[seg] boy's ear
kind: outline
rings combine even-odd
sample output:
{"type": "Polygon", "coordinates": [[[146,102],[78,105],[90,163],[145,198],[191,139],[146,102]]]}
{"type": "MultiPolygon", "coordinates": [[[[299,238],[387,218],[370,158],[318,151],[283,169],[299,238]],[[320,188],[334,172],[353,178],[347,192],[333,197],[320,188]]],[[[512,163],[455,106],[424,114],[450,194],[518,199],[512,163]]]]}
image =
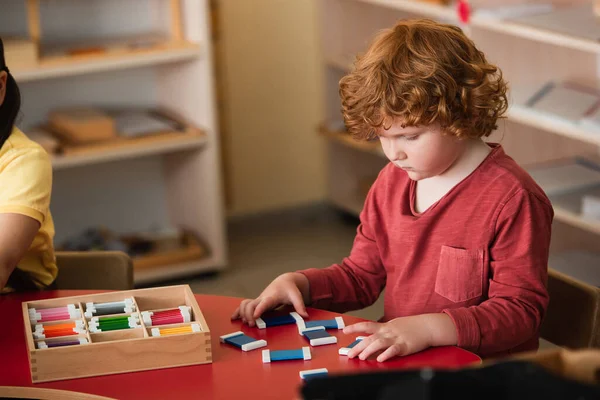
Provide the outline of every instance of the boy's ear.
{"type": "Polygon", "coordinates": [[[0,71],[0,107],[3,103],[5,98],[6,93],[7,79],[8,75],[6,71],[0,71]]]}

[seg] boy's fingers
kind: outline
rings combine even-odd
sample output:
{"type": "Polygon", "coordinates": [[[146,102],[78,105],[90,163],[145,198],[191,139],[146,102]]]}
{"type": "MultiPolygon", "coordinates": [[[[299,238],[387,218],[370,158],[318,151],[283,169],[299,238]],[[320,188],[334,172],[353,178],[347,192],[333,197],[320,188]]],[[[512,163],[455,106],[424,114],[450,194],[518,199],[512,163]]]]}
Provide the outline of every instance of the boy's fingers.
{"type": "Polygon", "coordinates": [[[373,336],[369,336],[358,343],[358,344],[349,350],[348,356],[349,358],[353,358],[357,356],[366,348],[371,344],[374,339],[374,337],[373,336]]]}
{"type": "Polygon", "coordinates": [[[393,357],[398,356],[404,355],[407,351],[407,349],[406,345],[394,344],[388,348],[377,357],[377,362],[382,362],[387,360],[393,357]]]}
{"type": "Polygon", "coordinates": [[[307,313],[303,298],[299,291],[296,292],[291,294],[290,295],[290,299],[294,308],[298,314],[305,318],[308,318],[308,313],[307,313]]]}
{"type": "Polygon", "coordinates": [[[247,308],[251,300],[247,299],[245,301],[244,299],[240,305],[240,316],[243,321],[246,322],[248,318],[247,312],[247,308]]]}
{"type": "Polygon", "coordinates": [[[253,311],[252,316],[255,320],[255,318],[259,318],[263,313],[272,308],[276,305],[274,301],[271,297],[265,297],[257,304],[253,311]]]}
{"type": "Polygon", "coordinates": [[[381,324],[379,323],[367,321],[368,322],[361,322],[344,327],[343,332],[346,334],[360,332],[371,334],[376,333],[379,328],[381,324]]]}
{"type": "Polygon", "coordinates": [[[382,338],[377,338],[370,343],[359,355],[360,360],[365,360],[375,353],[388,347],[389,345],[387,340],[382,338]]]}
{"type": "Polygon", "coordinates": [[[264,301],[264,299],[257,299],[254,301],[249,305],[247,310],[248,314],[248,325],[252,327],[256,326],[255,325],[255,320],[263,313],[259,314],[255,311],[264,301]]]}

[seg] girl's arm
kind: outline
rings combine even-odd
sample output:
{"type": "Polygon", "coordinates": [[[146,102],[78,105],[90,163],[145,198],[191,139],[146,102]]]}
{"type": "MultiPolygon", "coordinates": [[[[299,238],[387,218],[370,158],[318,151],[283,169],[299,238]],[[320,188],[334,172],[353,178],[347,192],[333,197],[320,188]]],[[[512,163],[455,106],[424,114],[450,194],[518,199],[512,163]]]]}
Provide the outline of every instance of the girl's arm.
{"type": "Polygon", "coordinates": [[[40,228],[40,223],[36,220],[30,217],[24,215],[11,213],[0,213],[0,291],[4,288],[10,275],[30,246],[36,234],[40,228]]]}

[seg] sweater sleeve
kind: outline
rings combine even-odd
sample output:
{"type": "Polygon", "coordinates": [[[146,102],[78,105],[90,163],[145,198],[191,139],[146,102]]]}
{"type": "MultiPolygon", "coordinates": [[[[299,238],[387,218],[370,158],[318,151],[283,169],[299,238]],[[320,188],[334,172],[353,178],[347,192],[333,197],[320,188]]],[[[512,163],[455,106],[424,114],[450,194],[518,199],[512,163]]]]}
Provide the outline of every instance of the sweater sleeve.
{"type": "Polygon", "coordinates": [[[386,273],[380,255],[374,233],[378,223],[377,200],[377,192],[381,186],[376,180],[369,192],[360,216],[360,221],[350,254],[339,263],[322,269],[313,268],[299,271],[309,279],[311,306],[317,308],[326,309],[337,312],[345,312],[366,307],[374,303],[382,292],[386,282],[386,273]]]}
{"type": "Polygon", "coordinates": [[[496,221],[495,238],[490,247],[490,263],[491,277],[489,282],[488,299],[477,306],[443,310],[455,323],[458,335],[458,346],[483,354],[491,354],[515,347],[530,340],[539,334],[539,330],[550,299],[547,290],[547,273],[552,220],[554,215],[551,205],[534,194],[522,189],[510,198],[502,208],[496,221]]]}

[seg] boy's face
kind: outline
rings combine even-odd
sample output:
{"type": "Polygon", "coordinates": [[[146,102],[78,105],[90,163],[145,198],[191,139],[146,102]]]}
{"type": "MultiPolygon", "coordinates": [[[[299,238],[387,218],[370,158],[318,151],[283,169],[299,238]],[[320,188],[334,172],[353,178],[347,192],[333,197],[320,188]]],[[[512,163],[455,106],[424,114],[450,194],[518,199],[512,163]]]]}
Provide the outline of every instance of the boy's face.
{"type": "Polygon", "coordinates": [[[406,171],[410,178],[416,181],[440,175],[449,169],[461,155],[467,143],[449,135],[442,135],[440,126],[436,124],[425,126],[410,127],[402,128],[402,120],[396,119],[389,129],[379,128],[377,132],[379,136],[384,153],[393,164],[406,171]]]}

